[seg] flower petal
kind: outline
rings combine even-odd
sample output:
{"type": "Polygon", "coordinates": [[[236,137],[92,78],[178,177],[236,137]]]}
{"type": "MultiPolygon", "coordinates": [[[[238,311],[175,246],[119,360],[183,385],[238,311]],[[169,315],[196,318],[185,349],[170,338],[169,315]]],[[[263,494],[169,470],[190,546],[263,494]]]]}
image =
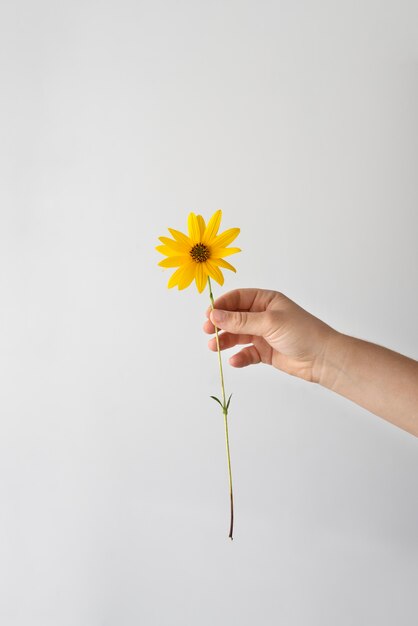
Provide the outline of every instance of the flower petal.
{"type": "Polygon", "coordinates": [[[212,258],[211,260],[214,264],[226,269],[228,269],[236,273],[236,268],[229,263],[223,259],[219,258],[212,258]]]}
{"type": "Polygon", "coordinates": [[[207,272],[211,278],[212,278],[221,285],[225,284],[224,283],[224,277],[218,266],[209,260],[207,260],[205,264],[206,266],[207,272]]]}
{"type": "Polygon", "coordinates": [[[232,228],[225,231],[215,238],[215,239],[212,243],[212,247],[225,247],[229,245],[236,238],[240,232],[240,228],[232,228]]]}
{"type": "Polygon", "coordinates": [[[168,228],[169,231],[176,241],[177,241],[186,245],[192,247],[192,243],[188,236],[183,233],[179,231],[174,229],[168,228]]]}
{"type": "Polygon", "coordinates": [[[172,275],[169,280],[168,283],[168,288],[171,288],[177,285],[182,276],[184,272],[184,267],[179,267],[172,275]]]}
{"type": "Polygon", "coordinates": [[[196,215],[192,212],[191,212],[188,217],[188,229],[190,238],[193,244],[195,243],[199,243],[200,241],[200,229],[198,220],[196,215]]]}
{"type": "Polygon", "coordinates": [[[179,242],[166,237],[159,237],[159,240],[165,245],[169,247],[178,252],[184,253],[188,253],[191,247],[186,244],[182,243],[179,242]]]}
{"type": "Polygon", "coordinates": [[[200,241],[202,241],[206,226],[204,219],[201,215],[197,215],[197,219],[199,224],[200,236],[200,241]]]}
{"type": "Polygon", "coordinates": [[[179,252],[169,247],[164,245],[159,245],[161,246],[156,246],[156,248],[155,249],[162,254],[166,255],[167,256],[178,256],[179,254],[179,252]]]}
{"type": "Polygon", "coordinates": [[[211,258],[215,259],[216,258],[217,259],[237,253],[241,251],[241,249],[236,247],[231,247],[233,248],[212,248],[211,253],[211,258]]]}
{"type": "Polygon", "coordinates": [[[157,264],[162,267],[169,268],[183,266],[188,265],[190,260],[190,257],[184,256],[172,256],[164,259],[157,264]]]}
{"type": "Polygon", "coordinates": [[[198,263],[196,268],[195,279],[197,288],[200,293],[204,290],[207,282],[207,273],[204,266],[204,263],[198,263]]]}
{"type": "Polygon", "coordinates": [[[202,240],[203,243],[208,244],[215,239],[220,226],[222,216],[222,212],[219,208],[212,216],[209,221],[204,233],[202,240]]]}
{"type": "Polygon", "coordinates": [[[188,287],[195,277],[196,267],[196,262],[191,262],[184,266],[184,271],[178,282],[178,290],[182,290],[188,287]]]}

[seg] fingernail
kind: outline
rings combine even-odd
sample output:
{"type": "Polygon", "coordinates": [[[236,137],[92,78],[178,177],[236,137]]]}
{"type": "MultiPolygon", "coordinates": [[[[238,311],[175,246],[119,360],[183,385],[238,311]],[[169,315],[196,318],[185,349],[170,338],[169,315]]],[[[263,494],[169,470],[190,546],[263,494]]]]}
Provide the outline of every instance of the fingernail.
{"type": "Polygon", "coordinates": [[[226,319],[226,312],[218,309],[216,309],[212,311],[211,315],[211,319],[215,324],[220,323],[226,319]]]}

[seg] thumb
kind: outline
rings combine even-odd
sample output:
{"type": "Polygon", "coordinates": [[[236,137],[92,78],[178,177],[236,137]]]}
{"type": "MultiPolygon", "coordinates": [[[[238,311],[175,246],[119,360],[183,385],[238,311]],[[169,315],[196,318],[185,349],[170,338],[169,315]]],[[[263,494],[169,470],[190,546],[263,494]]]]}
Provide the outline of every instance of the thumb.
{"type": "Polygon", "coordinates": [[[223,330],[236,334],[248,334],[262,336],[271,330],[271,321],[265,312],[253,312],[227,311],[218,309],[214,309],[210,314],[210,318],[213,324],[223,330]]]}

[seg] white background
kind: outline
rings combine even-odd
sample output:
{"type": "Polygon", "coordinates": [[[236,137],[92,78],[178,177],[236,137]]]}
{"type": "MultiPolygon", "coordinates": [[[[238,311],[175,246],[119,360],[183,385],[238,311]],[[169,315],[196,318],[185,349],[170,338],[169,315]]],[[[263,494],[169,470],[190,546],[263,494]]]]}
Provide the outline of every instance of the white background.
{"type": "Polygon", "coordinates": [[[228,541],[228,492],[222,416],[209,396],[220,393],[215,353],[208,352],[202,326],[208,298],[192,288],[182,292],[165,288],[170,272],[157,267],[156,239],[171,227],[184,230],[190,209],[209,217],[216,208],[224,209],[222,229],[240,226],[238,274],[227,273],[224,289],[255,286],[280,290],[337,329],[418,357],[417,307],[418,5],[415,0],[345,2],[165,1],[1,1],[0,16],[0,623],[5,626],[254,626],[415,625],[417,621],[418,537],[418,440],[330,392],[260,365],[238,371],[225,364],[227,391],[232,393],[230,431],[236,502],[235,542],[228,541]]]}

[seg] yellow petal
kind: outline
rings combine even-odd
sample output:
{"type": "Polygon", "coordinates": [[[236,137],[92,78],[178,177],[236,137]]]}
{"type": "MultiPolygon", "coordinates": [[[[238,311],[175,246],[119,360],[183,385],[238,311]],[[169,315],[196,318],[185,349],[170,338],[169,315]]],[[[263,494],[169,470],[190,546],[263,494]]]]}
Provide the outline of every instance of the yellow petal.
{"type": "Polygon", "coordinates": [[[177,256],[179,255],[178,251],[174,250],[173,249],[169,247],[164,245],[159,245],[161,246],[156,246],[156,248],[155,249],[162,254],[163,254],[167,256],[177,256]]]}
{"type": "Polygon", "coordinates": [[[219,258],[216,259],[212,257],[211,262],[223,268],[228,269],[236,273],[236,271],[235,267],[223,259],[219,258]]]}
{"type": "Polygon", "coordinates": [[[207,274],[203,263],[198,263],[196,268],[195,279],[197,288],[200,293],[204,290],[207,282],[207,274]]]}
{"type": "Polygon", "coordinates": [[[188,236],[183,233],[179,231],[174,229],[168,228],[169,231],[176,241],[177,241],[186,245],[192,247],[192,243],[188,236]]]}
{"type": "Polygon", "coordinates": [[[190,248],[188,245],[176,241],[166,237],[159,237],[159,240],[165,245],[171,248],[176,251],[184,254],[189,252],[190,248]]]}
{"type": "Polygon", "coordinates": [[[237,253],[241,251],[241,249],[236,247],[231,247],[233,248],[212,248],[211,251],[211,258],[217,259],[237,253]]]}
{"type": "Polygon", "coordinates": [[[240,228],[232,228],[225,231],[215,238],[212,242],[212,247],[225,247],[229,245],[236,238],[240,232],[240,228]]]}
{"type": "Polygon", "coordinates": [[[214,213],[210,219],[203,235],[202,242],[206,244],[210,244],[210,242],[214,240],[217,234],[221,223],[222,211],[219,209],[214,213]]]}
{"type": "Polygon", "coordinates": [[[198,220],[196,215],[192,212],[191,212],[188,217],[188,229],[190,238],[193,244],[195,243],[199,243],[200,241],[200,229],[198,220]]]}
{"type": "Polygon", "coordinates": [[[178,283],[178,290],[182,290],[188,287],[195,277],[196,267],[196,263],[192,262],[183,267],[184,271],[178,283]]]}
{"type": "Polygon", "coordinates": [[[164,259],[157,264],[162,267],[169,268],[183,266],[190,263],[190,257],[184,256],[172,256],[164,259]]]}
{"type": "Polygon", "coordinates": [[[206,266],[207,272],[209,275],[211,277],[217,282],[222,286],[224,282],[224,278],[222,273],[219,268],[214,263],[209,260],[207,260],[205,264],[206,266]]]}
{"type": "Polygon", "coordinates": [[[171,288],[177,285],[181,277],[184,272],[184,267],[179,267],[172,275],[169,280],[168,283],[168,288],[171,288]]]}
{"type": "Polygon", "coordinates": [[[206,226],[205,221],[201,215],[197,215],[198,224],[199,224],[200,236],[200,240],[201,242],[206,228],[206,226]]]}

